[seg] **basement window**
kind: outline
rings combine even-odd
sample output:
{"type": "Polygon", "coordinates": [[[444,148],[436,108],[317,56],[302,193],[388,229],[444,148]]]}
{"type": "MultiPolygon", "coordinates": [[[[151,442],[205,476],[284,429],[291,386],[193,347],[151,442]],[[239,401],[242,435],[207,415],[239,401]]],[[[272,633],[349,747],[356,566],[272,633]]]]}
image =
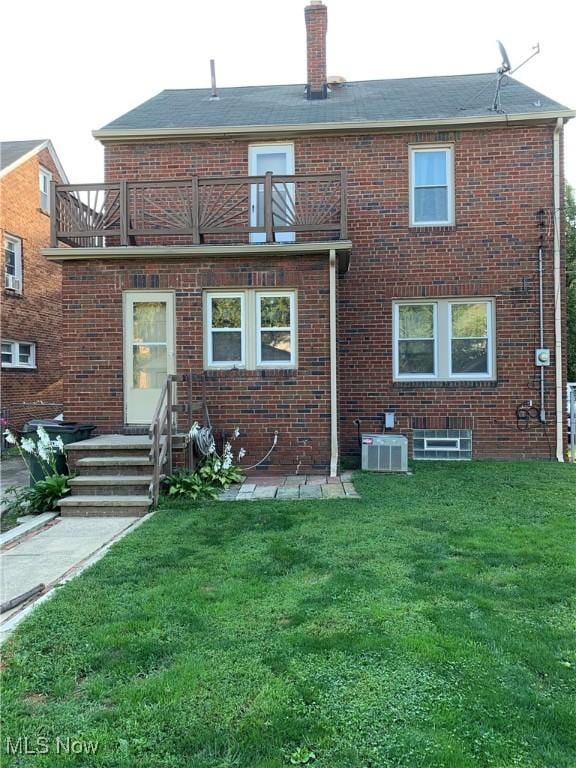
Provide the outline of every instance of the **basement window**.
{"type": "Polygon", "coordinates": [[[453,430],[442,429],[432,430],[416,429],[413,433],[413,459],[442,460],[470,460],[472,456],[472,430],[467,429],[453,430]]]}
{"type": "Polygon", "coordinates": [[[244,290],[236,291],[206,292],[204,296],[205,337],[205,367],[210,368],[230,369],[235,368],[257,369],[264,368],[294,368],[296,364],[296,291],[266,291],[244,290]]]}

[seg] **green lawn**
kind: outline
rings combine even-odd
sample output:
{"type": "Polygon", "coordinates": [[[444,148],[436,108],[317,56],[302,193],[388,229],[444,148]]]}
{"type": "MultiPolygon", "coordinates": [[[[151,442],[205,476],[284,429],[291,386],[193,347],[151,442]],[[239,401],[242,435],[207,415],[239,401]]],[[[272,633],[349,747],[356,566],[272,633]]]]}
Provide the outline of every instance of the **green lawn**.
{"type": "Polygon", "coordinates": [[[3,756],[2,766],[84,765],[111,768],[278,768],[300,762],[320,768],[513,768],[573,768],[576,764],[576,639],[574,634],[576,467],[550,463],[473,462],[457,464],[419,463],[413,476],[358,475],[356,482],[362,500],[183,504],[171,502],[87,572],[64,587],[27,620],[5,648],[3,752],[22,735],[33,750],[42,735],[51,750],[49,755],[3,756]],[[64,755],[68,738],[98,742],[96,755],[64,755]]]}

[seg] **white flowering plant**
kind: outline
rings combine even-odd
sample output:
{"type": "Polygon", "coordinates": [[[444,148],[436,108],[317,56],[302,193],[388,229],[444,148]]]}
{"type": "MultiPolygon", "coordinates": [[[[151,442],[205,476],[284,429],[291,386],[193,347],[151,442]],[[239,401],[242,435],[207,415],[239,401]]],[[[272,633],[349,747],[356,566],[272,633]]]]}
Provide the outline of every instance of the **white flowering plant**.
{"type": "MultiPolygon", "coordinates": [[[[206,455],[194,473],[180,471],[166,478],[165,482],[168,488],[169,495],[185,496],[194,499],[205,497],[216,498],[219,492],[227,488],[232,484],[241,482],[244,478],[241,468],[234,462],[239,461],[246,455],[245,449],[240,448],[235,458],[231,441],[226,441],[221,455],[218,454],[211,432],[202,434],[202,430],[195,421],[189,433],[189,440],[201,438],[205,440],[203,451],[206,455]]],[[[232,434],[231,440],[236,440],[241,434],[237,427],[232,434]]]]}
{"type": "Polygon", "coordinates": [[[64,454],[64,444],[60,435],[51,440],[45,429],[41,425],[36,429],[37,440],[30,437],[22,437],[19,441],[15,435],[8,429],[3,432],[7,444],[16,448],[27,465],[34,483],[30,488],[7,488],[3,501],[8,510],[23,513],[38,513],[57,509],[57,501],[69,492],[68,480],[69,476],[58,471],[57,463],[58,457],[64,454]],[[32,465],[32,459],[37,460],[32,465]]]}

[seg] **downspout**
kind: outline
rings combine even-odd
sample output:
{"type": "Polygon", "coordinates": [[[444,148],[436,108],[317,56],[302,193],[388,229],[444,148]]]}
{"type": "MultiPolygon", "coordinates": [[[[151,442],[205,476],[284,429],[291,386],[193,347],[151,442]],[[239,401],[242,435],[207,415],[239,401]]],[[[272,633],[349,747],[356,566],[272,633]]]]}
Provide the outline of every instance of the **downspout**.
{"type": "Polygon", "coordinates": [[[330,393],[331,401],[331,440],[330,477],[336,477],[338,470],[338,411],[337,388],[337,345],[336,322],[336,251],[330,248],[329,263],[329,312],[330,334],[330,393]]]}
{"type": "Polygon", "coordinates": [[[553,148],[553,222],[554,226],[553,241],[554,310],[555,332],[555,367],[556,389],[556,457],[559,462],[564,462],[563,447],[563,424],[564,420],[563,407],[563,378],[562,341],[562,300],[560,238],[561,227],[560,172],[560,136],[563,125],[563,118],[558,118],[554,129],[553,148]]]}

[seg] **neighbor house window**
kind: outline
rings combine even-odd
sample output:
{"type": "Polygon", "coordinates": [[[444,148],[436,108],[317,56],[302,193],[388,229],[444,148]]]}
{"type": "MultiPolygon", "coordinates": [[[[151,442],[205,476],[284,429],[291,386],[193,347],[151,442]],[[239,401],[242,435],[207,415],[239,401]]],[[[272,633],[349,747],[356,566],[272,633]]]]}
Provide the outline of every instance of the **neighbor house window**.
{"type": "Polygon", "coordinates": [[[50,213],[50,183],[52,179],[52,174],[44,168],[39,168],[39,175],[40,203],[40,209],[46,213],[50,213]]]}
{"type": "Polygon", "coordinates": [[[460,380],[493,379],[495,370],[494,331],[494,302],[490,299],[473,300],[403,301],[394,304],[394,377],[399,380],[460,380]]]}
{"type": "Polygon", "coordinates": [[[427,226],[450,225],[454,223],[453,209],[454,205],[453,172],[453,151],[451,147],[427,146],[427,147],[410,147],[410,223],[414,226],[427,226]]]}
{"type": "Polygon", "coordinates": [[[34,368],[36,364],[36,351],[35,344],[30,342],[19,342],[6,340],[2,340],[1,345],[2,363],[2,367],[34,368]]]}
{"type": "Polygon", "coordinates": [[[20,238],[6,235],[4,238],[4,249],[5,265],[4,269],[5,275],[5,288],[16,292],[21,293],[22,289],[22,242],[20,238]]]}
{"type": "Polygon", "coordinates": [[[206,366],[210,368],[288,368],[296,366],[296,294],[292,291],[264,291],[246,290],[238,292],[206,292],[205,297],[205,354],[206,366]]]}

